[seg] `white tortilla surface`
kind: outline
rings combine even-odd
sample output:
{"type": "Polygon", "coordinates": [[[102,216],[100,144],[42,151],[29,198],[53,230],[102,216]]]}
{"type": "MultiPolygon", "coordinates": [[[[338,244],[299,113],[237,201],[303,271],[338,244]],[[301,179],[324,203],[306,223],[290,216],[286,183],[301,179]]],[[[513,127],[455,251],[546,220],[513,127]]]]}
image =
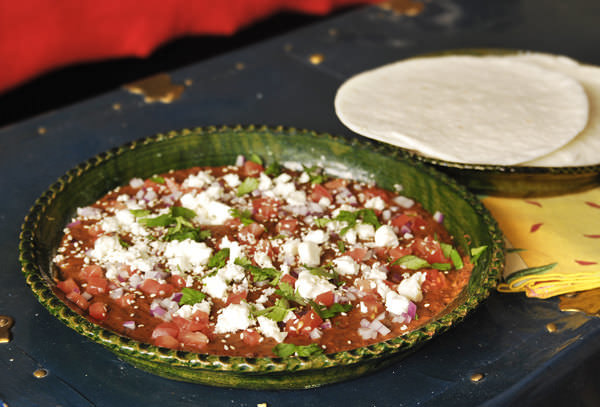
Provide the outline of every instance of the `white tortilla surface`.
{"type": "Polygon", "coordinates": [[[361,135],[405,148],[416,150],[423,155],[448,161],[473,164],[514,165],[534,160],[557,150],[572,140],[585,127],[588,120],[588,99],[581,85],[567,75],[511,58],[500,56],[441,56],[409,59],[360,74],[351,78],[340,87],[335,98],[335,107],[338,117],[347,127],[361,135]]]}
{"type": "Polygon", "coordinates": [[[508,57],[520,62],[524,62],[565,74],[578,81],[583,87],[587,95],[589,103],[589,116],[587,125],[576,137],[563,147],[547,155],[522,164],[526,166],[551,167],[578,166],[595,165],[600,164],[600,67],[581,64],[569,57],[538,53],[523,53],[508,57]]]}

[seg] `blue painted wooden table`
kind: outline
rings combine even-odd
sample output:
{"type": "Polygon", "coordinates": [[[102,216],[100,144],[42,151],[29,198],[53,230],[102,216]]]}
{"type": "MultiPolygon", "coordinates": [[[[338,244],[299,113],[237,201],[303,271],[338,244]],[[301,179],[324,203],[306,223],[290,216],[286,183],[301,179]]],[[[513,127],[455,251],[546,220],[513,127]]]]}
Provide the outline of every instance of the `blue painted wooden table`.
{"type": "Polygon", "coordinates": [[[427,2],[423,13],[409,18],[377,7],[364,7],[277,38],[170,73],[174,82],[187,85],[180,99],[170,104],[145,103],[141,97],[119,89],[79,104],[0,129],[0,259],[0,314],[15,318],[11,341],[0,345],[0,400],[4,406],[255,406],[263,402],[270,406],[404,406],[543,405],[600,405],[599,381],[593,373],[600,365],[600,321],[583,315],[559,312],[556,300],[531,300],[519,295],[493,294],[474,314],[406,359],[382,371],[354,381],[302,391],[256,391],[216,388],[166,380],[130,367],[98,344],[91,343],[50,316],[36,301],[21,275],[17,251],[19,227],[30,206],[49,184],[73,166],[98,153],[128,141],[179,128],[220,124],[261,124],[294,126],[343,135],[351,135],[334,116],[333,100],[337,87],[352,74],[406,57],[439,50],[478,47],[525,49],[569,55],[583,62],[600,64],[598,6],[594,1],[550,2],[540,0],[495,2],[436,0],[427,2]],[[321,54],[324,58],[318,65],[311,62],[310,55],[321,54]],[[36,378],[32,373],[41,368],[48,372],[44,378],[36,378]],[[470,377],[480,372],[484,379],[474,383],[470,377]],[[556,324],[556,332],[546,330],[548,322],[556,324]]]}

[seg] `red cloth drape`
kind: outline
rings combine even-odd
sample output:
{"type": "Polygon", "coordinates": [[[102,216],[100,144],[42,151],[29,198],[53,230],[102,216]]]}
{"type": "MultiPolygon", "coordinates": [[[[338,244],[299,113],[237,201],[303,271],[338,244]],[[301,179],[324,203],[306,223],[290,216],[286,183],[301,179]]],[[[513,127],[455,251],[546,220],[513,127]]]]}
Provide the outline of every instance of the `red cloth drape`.
{"type": "Polygon", "coordinates": [[[52,69],[75,63],[130,56],[145,57],[160,45],[172,39],[188,35],[214,34],[219,35],[229,35],[255,21],[281,11],[288,11],[323,15],[340,6],[362,3],[374,3],[378,0],[103,0],[99,1],[83,0],[0,0],[0,93],[52,69]]]}

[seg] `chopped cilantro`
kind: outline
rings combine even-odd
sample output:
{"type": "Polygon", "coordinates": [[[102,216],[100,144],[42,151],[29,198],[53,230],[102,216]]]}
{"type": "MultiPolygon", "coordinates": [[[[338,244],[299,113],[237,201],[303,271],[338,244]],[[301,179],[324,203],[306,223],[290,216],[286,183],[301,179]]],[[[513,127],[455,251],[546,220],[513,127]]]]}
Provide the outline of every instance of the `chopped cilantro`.
{"type": "Polygon", "coordinates": [[[130,213],[134,215],[134,217],[145,217],[150,215],[151,213],[151,211],[143,209],[132,209],[131,208],[130,213]]]}
{"type": "Polygon", "coordinates": [[[301,305],[306,305],[306,301],[294,290],[293,286],[285,282],[279,282],[279,288],[274,292],[277,294],[286,299],[297,303],[301,305]]]}
{"type": "Polygon", "coordinates": [[[343,235],[349,230],[353,228],[356,224],[359,217],[364,223],[373,225],[377,230],[381,225],[375,213],[372,209],[364,208],[357,211],[352,212],[343,210],[339,212],[335,219],[335,220],[340,221],[344,221],[348,224],[340,232],[341,235],[343,235]]]}
{"type": "Polygon", "coordinates": [[[131,246],[132,245],[119,236],[118,239],[119,243],[123,248],[127,248],[131,246]]]}
{"type": "Polygon", "coordinates": [[[235,264],[243,267],[252,274],[254,281],[257,282],[269,280],[271,285],[276,285],[279,281],[280,276],[281,278],[281,272],[273,268],[262,268],[254,266],[247,258],[243,257],[241,258],[236,258],[234,261],[235,264]]]}
{"type": "Polygon", "coordinates": [[[209,269],[216,268],[221,268],[225,266],[230,254],[230,249],[228,248],[224,248],[220,250],[215,254],[209,258],[207,266],[209,269]]]}
{"type": "Polygon", "coordinates": [[[401,257],[392,263],[392,265],[398,265],[404,268],[412,270],[418,270],[422,268],[428,267],[431,265],[427,261],[414,255],[406,255],[401,257]]]}
{"type": "Polygon", "coordinates": [[[232,217],[240,219],[241,223],[246,226],[252,223],[254,223],[254,221],[251,217],[252,213],[248,210],[245,210],[241,211],[237,208],[233,208],[229,210],[232,217]]]}
{"type": "Polygon", "coordinates": [[[187,220],[193,219],[193,218],[197,216],[195,212],[193,210],[180,206],[172,206],[170,211],[172,216],[175,217],[181,217],[187,220]]]}
{"type": "Polygon", "coordinates": [[[314,218],[314,222],[317,227],[321,228],[325,227],[328,223],[332,221],[332,219],[326,218],[314,218]]]}
{"type": "Polygon", "coordinates": [[[323,172],[322,168],[316,165],[315,165],[311,167],[305,167],[304,165],[304,171],[308,174],[311,184],[320,184],[324,182],[330,178],[327,175],[323,174],[323,172]]]}
{"type": "Polygon", "coordinates": [[[165,184],[165,179],[163,177],[157,176],[153,176],[155,177],[151,177],[150,180],[151,181],[155,183],[161,184],[165,184]]]}
{"type": "Polygon", "coordinates": [[[330,271],[329,271],[322,267],[310,267],[306,265],[302,266],[307,269],[311,274],[328,279],[329,280],[333,280],[333,283],[338,287],[344,284],[344,281],[339,279],[339,274],[332,269],[330,264],[326,267],[330,267],[330,271]]]}
{"type": "Polygon", "coordinates": [[[190,220],[197,216],[193,210],[179,206],[172,206],[167,214],[163,214],[155,217],[147,217],[151,212],[144,210],[132,210],[131,212],[134,216],[139,217],[138,222],[143,225],[149,227],[166,227],[167,230],[162,239],[168,241],[176,240],[181,241],[186,239],[190,239],[196,241],[201,241],[210,237],[211,233],[209,230],[204,230],[194,227],[190,220]]]}
{"type": "Polygon", "coordinates": [[[339,250],[341,253],[345,253],[346,249],[345,244],[343,240],[338,240],[337,242],[337,246],[339,250]]]}
{"type": "Polygon", "coordinates": [[[237,191],[237,196],[239,197],[249,193],[253,191],[258,188],[259,182],[258,178],[250,177],[248,177],[244,179],[244,181],[238,186],[237,191]]]}
{"type": "Polygon", "coordinates": [[[464,265],[461,257],[458,251],[451,245],[446,243],[440,242],[440,246],[442,250],[444,257],[449,258],[456,269],[461,269],[464,265]]]}
{"type": "Polygon", "coordinates": [[[184,287],[181,292],[183,294],[179,302],[179,306],[187,304],[192,305],[201,302],[206,298],[206,294],[192,288],[184,287]]]}
{"type": "Polygon", "coordinates": [[[267,166],[265,170],[265,174],[274,177],[280,175],[281,171],[281,165],[277,162],[273,162],[267,166]]]}
{"type": "MultiPolygon", "coordinates": [[[[475,248],[470,249],[471,255],[471,261],[474,266],[477,262],[482,253],[487,249],[486,245],[475,248]]],[[[522,251],[519,249],[515,249],[515,251],[522,251]]]]}
{"type": "Polygon", "coordinates": [[[309,301],[313,309],[322,319],[326,319],[331,318],[342,312],[349,312],[352,308],[352,304],[348,303],[348,304],[335,303],[329,308],[324,305],[320,305],[313,301],[309,301]]]}
{"type": "Polygon", "coordinates": [[[156,217],[149,218],[149,217],[139,219],[138,222],[143,225],[149,227],[165,227],[175,222],[174,218],[169,214],[163,214],[156,217]]]}
{"type": "Polygon", "coordinates": [[[289,302],[284,298],[279,298],[274,305],[265,309],[261,310],[253,310],[252,312],[254,316],[264,316],[277,322],[281,322],[285,318],[289,311],[295,309],[289,307],[289,302]]]}
{"type": "Polygon", "coordinates": [[[278,356],[284,358],[288,357],[295,354],[300,357],[308,357],[314,355],[323,353],[323,349],[315,343],[308,345],[297,345],[289,343],[280,343],[273,348],[273,352],[278,356]]]}
{"type": "Polygon", "coordinates": [[[252,153],[249,158],[249,161],[251,161],[257,164],[262,165],[263,165],[263,161],[262,161],[261,157],[254,153],[252,153]]]}
{"type": "Polygon", "coordinates": [[[451,270],[452,266],[450,263],[432,263],[430,267],[438,270],[445,271],[451,270]]]}

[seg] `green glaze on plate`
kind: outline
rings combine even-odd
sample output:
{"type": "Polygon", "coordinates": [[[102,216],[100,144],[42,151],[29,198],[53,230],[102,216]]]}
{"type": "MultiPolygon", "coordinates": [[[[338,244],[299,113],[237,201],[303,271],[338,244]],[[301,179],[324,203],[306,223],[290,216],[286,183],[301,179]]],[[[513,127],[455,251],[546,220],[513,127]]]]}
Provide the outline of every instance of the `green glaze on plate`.
{"type": "Polygon", "coordinates": [[[305,130],[248,126],[244,127],[213,127],[176,131],[133,142],[99,155],[69,171],[48,189],[36,202],[25,219],[20,237],[20,262],[27,282],[38,299],[54,316],[79,333],[111,350],[120,358],[144,370],[167,378],[217,386],[259,389],[288,389],[313,387],[357,377],[393,363],[460,321],[483,301],[496,285],[504,265],[504,249],[502,235],[496,223],[477,198],[454,181],[410,157],[406,152],[374,142],[347,139],[305,130]],[[479,259],[468,285],[454,302],[435,319],[419,329],[393,339],[350,351],[306,357],[270,358],[251,358],[208,355],[162,348],[128,339],[92,323],[65,304],[54,290],[52,259],[65,227],[79,207],[89,205],[117,186],[125,184],[133,177],[146,178],[158,173],[195,166],[232,165],[239,154],[256,153],[268,162],[272,160],[301,162],[307,165],[320,164],[334,173],[349,175],[362,181],[372,180],[388,190],[399,184],[403,186],[403,193],[418,200],[431,212],[438,210],[445,214],[444,224],[454,236],[457,244],[467,252],[469,247],[489,246],[479,259]]]}

